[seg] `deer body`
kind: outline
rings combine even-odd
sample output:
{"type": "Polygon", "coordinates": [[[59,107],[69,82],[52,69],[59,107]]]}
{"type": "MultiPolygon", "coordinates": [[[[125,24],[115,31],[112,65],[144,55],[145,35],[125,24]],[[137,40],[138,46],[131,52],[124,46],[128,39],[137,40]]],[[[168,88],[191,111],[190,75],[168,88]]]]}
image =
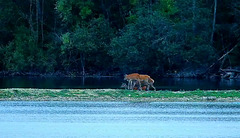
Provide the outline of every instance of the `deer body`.
{"type": "Polygon", "coordinates": [[[145,90],[149,90],[150,86],[155,90],[157,89],[153,86],[154,80],[148,75],[143,75],[136,73],[132,73],[134,74],[125,75],[124,80],[127,80],[128,82],[128,89],[133,89],[137,83],[139,89],[140,91],[142,89],[141,85],[147,85],[147,89],[145,90]]]}

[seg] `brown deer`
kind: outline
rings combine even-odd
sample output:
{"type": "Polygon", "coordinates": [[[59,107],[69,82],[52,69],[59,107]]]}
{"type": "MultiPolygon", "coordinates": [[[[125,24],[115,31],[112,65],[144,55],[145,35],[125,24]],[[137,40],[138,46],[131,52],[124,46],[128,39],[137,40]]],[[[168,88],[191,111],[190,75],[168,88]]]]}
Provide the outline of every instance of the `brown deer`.
{"type": "Polygon", "coordinates": [[[127,80],[128,82],[128,86],[127,88],[129,89],[133,89],[137,83],[139,90],[143,89],[142,88],[141,85],[144,84],[142,85],[147,85],[147,90],[149,90],[150,86],[155,90],[157,89],[153,86],[154,80],[148,75],[142,75],[137,73],[133,73],[133,74],[126,75],[124,76],[124,80],[127,80]]]}

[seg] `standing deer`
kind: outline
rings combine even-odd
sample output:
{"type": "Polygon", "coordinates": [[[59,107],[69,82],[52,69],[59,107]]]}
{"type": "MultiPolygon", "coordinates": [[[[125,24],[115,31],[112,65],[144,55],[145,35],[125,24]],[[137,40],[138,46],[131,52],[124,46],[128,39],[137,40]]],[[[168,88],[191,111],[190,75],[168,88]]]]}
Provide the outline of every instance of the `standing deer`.
{"type": "Polygon", "coordinates": [[[142,89],[141,85],[144,84],[142,85],[147,85],[147,90],[149,90],[150,86],[156,91],[156,89],[153,85],[154,81],[149,75],[141,75],[137,73],[133,73],[133,74],[126,75],[124,76],[124,80],[127,80],[128,82],[128,87],[126,88],[131,89],[133,89],[137,83],[138,87],[139,91],[140,90],[142,89]]]}

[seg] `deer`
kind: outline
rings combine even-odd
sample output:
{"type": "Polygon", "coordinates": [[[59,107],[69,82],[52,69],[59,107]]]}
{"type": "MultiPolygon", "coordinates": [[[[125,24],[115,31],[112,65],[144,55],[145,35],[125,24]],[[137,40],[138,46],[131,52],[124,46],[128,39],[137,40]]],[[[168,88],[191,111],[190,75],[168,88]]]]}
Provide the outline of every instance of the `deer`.
{"type": "Polygon", "coordinates": [[[141,90],[142,90],[142,89],[141,85],[144,84],[142,85],[147,85],[147,86],[146,90],[148,91],[150,87],[151,86],[156,92],[156,88],[153,86],[154,80],[148,75],[143,75],[136,73],[131,73],[133,74],[126,75],[124,76],[124,80],[127,80],[128,82],[128,87],[126,88],[131,89],[133,89],[137,83],[138,87],[138,89],[141,90]]]}

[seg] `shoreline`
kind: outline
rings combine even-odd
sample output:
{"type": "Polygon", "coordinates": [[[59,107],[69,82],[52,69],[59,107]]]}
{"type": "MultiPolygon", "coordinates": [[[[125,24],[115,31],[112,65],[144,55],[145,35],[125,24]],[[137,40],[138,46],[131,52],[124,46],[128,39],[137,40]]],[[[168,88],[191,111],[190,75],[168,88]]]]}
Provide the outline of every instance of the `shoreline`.
{"type": "MultiPolygon", "coordinates": [[[[49,77],[65,77],[74,78],[81,77],[85,78],[92,77],[96,78],[107,77],[123,77],[125,73],[119,73],[121,72],[115,73],[111,73],[107,74],[102,72],[92,73],[88,73],[85,75],[80,74],[82,73],[76,72],[69,72],[59,71],[46,73],[36,72],[22,72],[4,71],[0,71],[0,77],[44,77],[48,78],[49,77]]],[[[202,76],[201,73],[197,72],[193,72],[193,71],[189,73],[189,71],[186,72],[182,71],[184,72],[174,73],[166,73],[159,75],[158,73],[157,77],[164,78],[175,78],[179,79],[183,78],[200,79],[223,79],[227,80],[229,79],[238,80],[240,79],[240,75],[236,76],[237,77],[227,78],[229,77],[224,78],[224,77],[220,75],[212,74],[202,76]]],[[[155,76],[157,75],[151,74],[149,74],[155,76]]]]}
{"type": "Polygon", "coordinates": [[[78,73],[67,73],[61,72],[47,73],[31,72],[10,72],[0,71],[0,77],[117,77],[122,76],[122,74],[118,74],[106,75],[92,74],[82,75],[78,73]]]}
{"type": "Polygon", "coordinates": [[[183,91],[171,91],[167,90],[153,91],[138,91],[134,90],[114,89],[50,89],[16,88],[9,88],[7,89],[0,89],[0,101],[85,101],[108,102],[240,102],[240,90],[205,90],[183,91]]]}

